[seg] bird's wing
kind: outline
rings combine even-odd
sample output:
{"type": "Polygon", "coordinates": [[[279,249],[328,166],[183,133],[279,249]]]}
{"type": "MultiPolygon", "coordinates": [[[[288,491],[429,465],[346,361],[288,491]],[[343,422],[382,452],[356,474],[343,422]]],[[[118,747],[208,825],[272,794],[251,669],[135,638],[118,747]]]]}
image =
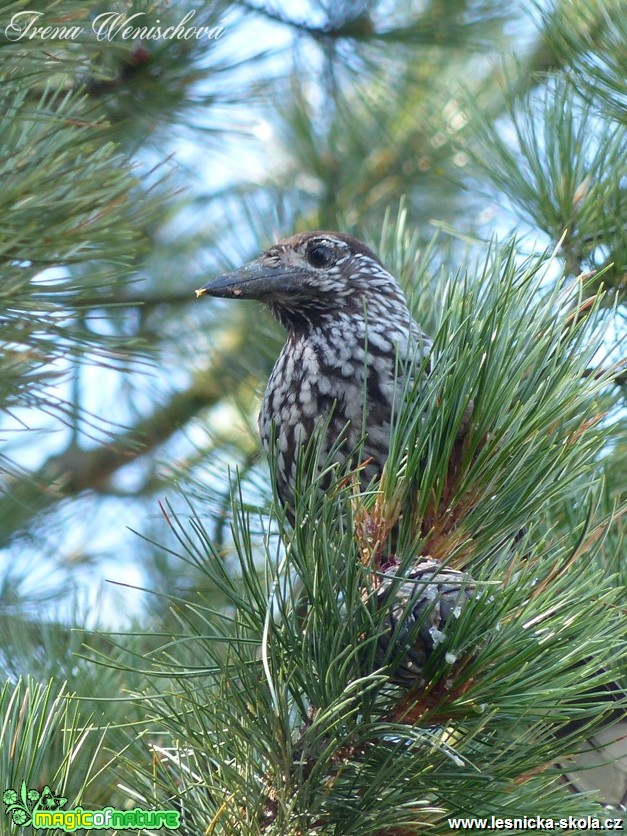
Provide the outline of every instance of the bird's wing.
{"type": "Polygon", "coordinates": [[[589,737],[585,747],[572,758],[573,768],[569,767],[565,778],[573,792],[597,791],[599,797],[604,803],[623,810],[627,809],[627,716],[619,722],[601,728],[589,737]]]}

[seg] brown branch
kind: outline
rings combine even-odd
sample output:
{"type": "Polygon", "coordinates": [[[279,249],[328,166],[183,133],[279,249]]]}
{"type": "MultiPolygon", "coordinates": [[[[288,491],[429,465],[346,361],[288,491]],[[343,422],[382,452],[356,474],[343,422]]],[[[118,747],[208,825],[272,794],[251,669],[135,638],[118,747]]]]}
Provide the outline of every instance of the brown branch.
{"type": "Polygon", "coordinates": [[[126,294],[88,297],[82,295],[72,294],[63,295],[62,293],[55,294],[53,301],[60,305],[72,306],[73,308],[82,310],[110,308],[117,307],[138,307],[144,310],[148,310],[165,305],[173,306],[194,302],[196,298],[192,290],[188,289],[183,292],[156,294],[150,296],[126,294]]]}
{"type": "Polygon", "coordinates": [[[198,413],[215,405],[227,394],[231,377],[229,367],[240,353],[245,336],[239,331],[226,351],[215,357],[211,367],[185,391],[175,393],[166,404],[156,408],[150,415],[142,419],[132,428],[119,433],[113,440],[93,449],[83,450],[73,445],[60,454],[50,457],[36,473],[10,478],[2,488],[4,494],[0,500],[0,547],[27,529],[35,517],[65,499],[85,492],[105,489],[118,470],[147,454],[165,442],[198,413]]]}
{"type": "Polygon", "coordinates": [[[329,23],[318,26],[301,19],[292,18],[277,9],[264,5],[258,5],[250,0],[239,0],[238,5],[250,12],[257,14],[273,22],[282,24],[295,30],[301,34],[305,34],[315,39],[338,39],[342,38],[363,39],[375,39],[381,36],[374,30],[372,22],[368,14],[364,12],[356,16],[347,16],[345,20],[338,25],[329,23]]]}
{"type": "Polygon", "coordinates": [[[597,380],[608,376],[608,380],[618,386],[622,386],[627,385],[627,372],[620,372],[612,375],[607,369],[599,369],[589,368],[583,371],[583,378],[592,377],[597,380]]]}

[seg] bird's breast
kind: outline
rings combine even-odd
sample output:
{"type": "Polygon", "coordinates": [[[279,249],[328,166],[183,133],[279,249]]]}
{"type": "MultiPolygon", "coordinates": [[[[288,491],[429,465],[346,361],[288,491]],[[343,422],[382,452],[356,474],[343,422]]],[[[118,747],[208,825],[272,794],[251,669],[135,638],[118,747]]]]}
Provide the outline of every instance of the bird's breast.
{"type": "MultiPolygon", "coordinates": [[[[338,328],[334,333],[314,334],[303,340],[289,339],[279,357],[268,382],[259,419],[261,437],[266,450],[271,451],[274,436],[279,495],[289,502],[296,473],[296,463],[299,452],[312,436],[317,425],[329,422],[322,451],[323,458],[340,437],[344,440],[333,459],[342,462],[365,435],[363,457],[372,461],[367,475],[368,479],[379,473],[387,457],[396,361],[396,354],[390,342],[390,352],[367,352],[367,344],[355,335],[345,335],[338,328]]],[[[383,348],[383,339],[376,338],[379,348],[383,348]]]]}
{"type": "Polygon", "coordinates": [[[354,421],[361,416],[367,395],[368,368],[363,347],[356,345],[341,345],[336,347],[332,344],[313,339],[306,341],[287,343],[276,363],[267,386],[261,413],[262,435],[264,430],[263,422],[273,422],[278,427],[283,424],[293,425],[306,419],[305,424],[327,415],[332,406],[345,421],[354,421]]]}

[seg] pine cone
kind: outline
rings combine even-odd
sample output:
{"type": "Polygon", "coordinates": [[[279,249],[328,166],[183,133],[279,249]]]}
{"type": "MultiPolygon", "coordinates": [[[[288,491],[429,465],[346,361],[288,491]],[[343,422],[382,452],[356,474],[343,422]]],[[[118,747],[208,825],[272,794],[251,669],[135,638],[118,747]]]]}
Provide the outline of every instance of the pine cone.
{"type": "Polygon", "coordinates": [[[406,573],[406,581],[399,583],[395,576],[385,576],[377,593],[377,605],[379,609],[386,608],[387,612],[383,622],[384,632],[379,636],[375,660],[379,666],[397,661],[390,674],[390,680],[395,684],[408,688],[420,683],[424,666],[436,647],[445,639],[444,633],[447,623],[459,617],[463,605],[475,595],[474,583],[470,575],[444,567],[438,560],[424,558],[406,573]],[[391,641],[395,647],[390,648],[391,641]]]}

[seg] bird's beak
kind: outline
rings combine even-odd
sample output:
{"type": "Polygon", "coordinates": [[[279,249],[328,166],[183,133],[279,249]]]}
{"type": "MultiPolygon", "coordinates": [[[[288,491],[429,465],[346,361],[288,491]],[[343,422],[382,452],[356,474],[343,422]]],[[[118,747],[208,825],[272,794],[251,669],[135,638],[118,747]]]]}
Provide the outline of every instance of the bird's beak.
{"type": "Polygon", "coordinates": [[[298,274],[293,270],[269,267],[259,260],[255,260],[232,272],[223,274],[214,279],[195,291],[197,297],[206,296],[225,298],[255,299],[260,300],[273,296],[278,293],[283,293],[297,290],[299,285],[298,274]]]}

